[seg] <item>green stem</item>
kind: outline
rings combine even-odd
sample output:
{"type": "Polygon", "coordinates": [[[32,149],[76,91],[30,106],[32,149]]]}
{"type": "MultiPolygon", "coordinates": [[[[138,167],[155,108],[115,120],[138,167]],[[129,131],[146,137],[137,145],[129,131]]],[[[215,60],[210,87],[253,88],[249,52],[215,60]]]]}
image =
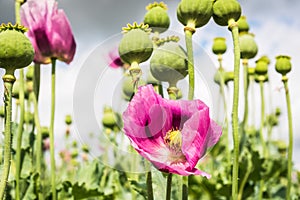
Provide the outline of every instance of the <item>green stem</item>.
{"type": "Polygon", "coordinates": [[[152,175],[151,168],[150,170],[147,174],[147,182],[146,180],[147,184],[147,188],[148,200],[154,200],[153,194],[152,179],[152,175]]]}
{"type": "Polygon", "coordinates": [[[289,91],[288,84],[288,80],[286,76],[283,76],[282,79],[284,86],[285,90],[287,107],[288,117],[289,136],[288,156],[288,170],[287,175],[288,181],[287,185],[286,198],[288,200],[290,199],[290,196],[292,184],[291,176],[292,172],[292,162],[293,144],[293,135],[292,118],[291,107],[289,91]]]}
{"type": "Polygon", "coordinates": [[[260,131],[260,138],[262,146],[262,150],[264,158],[266,155],[267,157],[266,146],[263,132],[264,126],[265,110],[264,91],[264,82],[262,81],[259,82],[260,87],[261,99],[261,114],[260,131]]]}
{"type": "Polygon", "coordinates": [[[167,181],[166,196],[166,200],[171,200],[171,195],[172,181],[172,175],[170,172],[167,177],[167,181]]]}
{"type": "Polygon", "coordinates": [[[194,80],[194,65],[193,50],[192,39],[193,31],[189,30],[191,29],[186,29],[185,32],[185,39],[187,52],[188,62],[188,69],[189,81],[189,85],[188,100],[193,100],[194,96],[194,89],[195,85],[194,80]]]}
{"type": "Polygon", "coordinates": [[[34,66],[34,80],[33,78],[34,84],[34,90],[37,101],[38,101],[39,96],[40,80],[40,64],[35,63],[34,66]]]}
{"type": "Polygon", "coordinates": [[[20,1],[16,0],[15,1],[15,20],[17,24],[21,24],[20,13],[20,8],[21,4],[20,1]]]}
{"type": "Polygon", "coordinates": [[[239,158],[239,141],[238,120],[238,112],[239,90],[239,82],[240,60],[240,56],[239,37],[238,26],[234,19],[230,19],[228,22],[229,27],[232,33],[233,42],[234,50],[234,91],[233,98],[232,119],[233,140],[234,148],[233,162],[232,181],[232,199],[235,200],[238,198],[238,180],[239,158]]]}
{"type": "Polygon", "coordinates": [[[56,63],[56,59],[52,59],[52,64],[51,83],[51,95],[52,93],[51,100],[51,114],[49,131],[50,143],[50,151],[51,169],[51,181],[52,199],[55,200],[56,200],[56,166],[55,161],[54,142],[54,124],[55,106],[55,75],[56,63]]]}
{"type": "MultiPolygon", "coordinates": [[[[187,53],[188,63],[188,67],[189,83],[188,100],[193,100],[194,98],[194,90],[195,86],[194,75],[194,60],[193,51],[192,36],[195,31],[195,23],[192,21],[190,21],[184,29],[185,35],[185,40],[187,53]]],[[[182,200],[187,200],[188,198],[188,177],[184,176],[182,178],[182,200]]]]}
{"type": "Polygon", "coordinates": [[[28,99],[32,100],[34,107],[34,120],[37,131],[36,148],[36,168],[37,172],[39,175],[39,177],[37,181],[38,188],[38,192],[39,200],[44,199],[43,196],[41,180],[42,174],[42,157],[43,159],[42,150],[42,135],[40,123],[39,116],[38,104],[36,95],[34,91],[30,93],[30,98],[28,99]]]}
{"type": "Polygon", "coordinates": [[[183,176],[182,179],[182,200],[188,200],[188,176],[183,176]]]}
{"type": "Polygon", "coordinates": [[[133,83],[134,93],[136,93],[139,85],[138,86],[141,75],[142,72],[140,67],[139,64],[140,63],[134,62],[132,63],[131,64],[131,65],[129,69],[129,72],[132,78],[133,83]]]}
{"type": "MultiPolygon", "coordinates": [[[[228,112],[226,99],[225,92],[225,83],[222,75],[220,74],[219,74],[221,78],[220,79],[220,89],[221,95],[223,99],[225,116],[224,123],[225,123],[223,129],[223,137],[225,141],[225,145],[227,158],[227,161],[230,162],[230,151],[229,146],[228,129],[229,127],[228,112]]],[[[220,60],[220,67],[222,66],[220,60]]],[[[221,70],[223,69],[218,69],[221,70]]]]}
{"type": "Polygon", "coordinates": [[[6,74],[3,76],[4,86],[4,93],[5,113],[5,121],[4,142],[4,149],[3,164],[3,168],[1,172],[0,191],[0,199],[3,199],[5,194],[6,187],[7,185],[10,168],[11,160],[11,151],[12,135],[11,131],[12,111],[12,90],[13,84],[15,80],[13,73],[8,73],[6,70],[6,74]]]}
{"type": "Polygon", "coordinates": [[[244,59],[243,61],[244,71],[244,108],[245,106],[244,110],[243,125],[243,129],[244,133],[246,128],[247,128],[248,124],[248,108],[249,110],[248,101],[248,91],[249,85],[248,68],[248,59],[244,59]]]}
{"type": "MultiPolygon", "coordinates": [[[[261,99],[261,114],[260,131],[260,139],[262,146],[262,148],[263,156],[266,157],[266,147],[263,132],[264,124],[265,110],[264,93],[264,82],[262,81],[259,82],[260,87],[261,99]]],[[[263,195],[264,183],[263,179],[261,179],[260,182],[259,190],[258,199],[262,200],[263,199],[263,195]]]]}
{"type": "Polygon", "coordinates": [[[16,170],[15,175],[16,183],[15,196],[16,200],[20,200],[20,182],[21,162],[21,154],[22,138],[24,119],[25,108],[24,97],[24,70],[20,68],[19,75],[20,86],[19,91],[19,98],[20,112],[20,116],[18,128],[17,133],[16,160],[16,170]]]}
{"type": "Polygon", "coordinates": [[[169,97],[169,99],[174,100],[178,99],[177,98],[178,91],[179,91],[177,87],[175,86],[170,86],[167,90],[169,97]]]}
{"type": "Polygon", "coordinates": [[[247,170],[245,175],[244,176],[240,185],[238,197],[238,200],[242,200],[243,195],[243,191],[246,184],[249,176],[252,170],[252,164],[250,160],[249,162],[250,158],[248,161],[248,163],[247,170]]]}

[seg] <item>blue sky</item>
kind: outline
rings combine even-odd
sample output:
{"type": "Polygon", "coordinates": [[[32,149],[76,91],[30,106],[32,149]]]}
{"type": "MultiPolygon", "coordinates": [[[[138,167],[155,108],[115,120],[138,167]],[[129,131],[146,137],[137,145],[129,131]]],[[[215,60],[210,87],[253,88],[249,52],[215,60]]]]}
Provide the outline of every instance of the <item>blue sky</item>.
{"type": "MultiPolygon", "coordinates": [[[[65,114],[74,113],[74,101],[79,101],[78,110],[84,112],[85,103],[83,97],[78,97],[74,94],[75,84],[84,91],[86,88],[97,91],[99,84],[107,84],[114,88],[118,85],[121,74],[120,72],[105,71],[104,75],[113,77],[109,80],[102,82],[104,79],[99,78],[95,72],[106,65],[105,60],[104,50],[112,49],[120,37],[121,28],[127,24],[136,21],[141,23],[145,10],[145,6],[154,1],[138,0],[88,0],[84,1],[80,0],[59,0],[58,7],[64,9],[71,23],[77,43],[77,52],[73,62],[69,65],[64,64],[59,62],[57,69],[57,95],[56,138],[60,140],[64,132],[64,118],[65,114]],[[95,64],[91,67],[95,76],[94,79],[79,79],[83,69],[88,64],[95,64]],[[97,86],[90,86],[92,80],[97,80],[97,86]],[[99,50],[99,56],[90,57],[91,55],[99,50]],[[98,70],[96,63],[99,62],[99,68],[98,70]],[[82,101],[76,100],[75,98],[82,99],[82,101]]],[[[300,118],[300,94],[298,91],[300,68],[297,66],[300,61],[299,53],[300,51],[300,42],[299,38],[300,34],[300,1],[294,0],[241,0],[243,15],[246,15],[250,26],[250,32],[254,33],[259,49],[258,55],[249,63],[253,67],[256,59],[265,54],[271,58],[270,71],[270,83],[266,88],[268,92],[273,98],[268,100],[268,105],[279,106],[282,110],[282,115],[280,118],[280,128],[275,130],[276,137],[286,138],[287,132],[286,110],[284,93],[280,79],[280,75],[276,73],[274,68],[276,55],[285,54],[292,57],[292,71],[289,75],[290,81],[289,81],[293,111],[295,144],[295,151],[300,151],[300,128],[297,122],[300,118]]],[[[210,58],[213,63],[217,65],[216,57],[211,52],[211,46],[214,37],[225,37],[229,48],[224,56],[224,64],[228,70],[232,70],[233,62],[232,45],[230,33],[227,28],[218,26],[211,20],[207,25],[197,30],[194,36],[194,42],[201,46],[210,58]]],[[[41,105],[49,105],[50,95],[50,66],[43,66],[42,75],[42,80],[41,105]]],[[[14,4],[13,0],[0,0],[0,23],[5,22],[14,21],[14,4]]],[[[179,0],[167,0],[165,1],[169,8],[168,12],[171,17],[171,30],[182,34],[183,27],[176,19],[176,8],[179,0]]],[[[81,136],[90,132],[96,132],[99,127],[90,125],[89,118],[84,115],[81,124],[85,125],[86,131],[81,134],[81,127],[77,126],[73,126],[73,132],[81,136]]],[[[100,120],[102,113],[101,106],[95,106],[95,101],[99,94],[92,91],[89,101],[85,104],[93,104],[94,108],[95,121],[100,120]]],[[[50,106],[40,106],[42,123],[47,126],[50,115],[50,106]]],[[[116,103],[107,96],[100,99],[98,105],[116,103]]],[[[294,159],[296,160],[298,168],[300,168],[300,159],[296,157],[294,152],[294,159]]],[[[256,110],[260,105],[259,100],[256,100],[256,110]]],[[[0,74],[3,75],[3,69],[0,74]]]]}

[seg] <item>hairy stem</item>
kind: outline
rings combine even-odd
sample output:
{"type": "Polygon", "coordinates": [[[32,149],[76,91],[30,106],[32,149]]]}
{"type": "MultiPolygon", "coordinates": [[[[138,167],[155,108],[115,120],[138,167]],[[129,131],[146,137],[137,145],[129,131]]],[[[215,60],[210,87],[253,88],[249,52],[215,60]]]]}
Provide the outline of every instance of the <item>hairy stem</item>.
{"type": "Polygon", "coordinates": [[[4,140],[4,144],[3,167],[1,172],[0,193],[0,199],[3,199],[7,185],[10,168],[11,160],[11,151],[12,135],[11,131],[12,111],[12,89],[15,78],[13,74],[13,72],[9,73],[5,72],[7,73],[3,76],[4,86],[4,94],[5,114],[5,123],[4,140]]]}
{"type": "Polygon", "coordinates": [[[195,85],[194,80],[194,63],[193,52],[192,37],[193,33],[191,30],[187,29],[185,31],[185,39],[187,52],[188,62],[188,69],[189,81],[189,85],[188,100],[192,100],[194,97],[194,89],[195,85]]]}
{"type": "Polygon", "coordinates": [[[243,61],[244,71],[244,108],[245,106],[244,110],[243,125],[243,131],[245,132],[246,127],[247,129],[248,123],[248,93],[249,84],[248,69],[248,59],[244,59],[243,61]]]}
{"type": "Polygon", "coordinates": [[[238,112],[239,90],[239,84],[240,62],[240,56],[239,37],[238,26],[234,19],[230,19],[228,23],[230,29],[232,33],[233,42],[234,50],[234,91],[233,98],[232,119],[233,140],[234,148],[233,162],[232,179],[232,199],[235,200],[238,198],[238,180],[239,158],[239,141],[238,120],[238,112]]]}

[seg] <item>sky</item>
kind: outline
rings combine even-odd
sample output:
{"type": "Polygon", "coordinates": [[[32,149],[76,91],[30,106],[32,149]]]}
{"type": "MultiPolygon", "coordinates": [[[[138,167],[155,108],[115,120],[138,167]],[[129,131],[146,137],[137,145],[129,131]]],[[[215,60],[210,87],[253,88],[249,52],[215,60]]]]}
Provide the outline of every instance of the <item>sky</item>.
{"type": "MultiPolygon", "coordinates": [[[[154,1],[143,0],[58,0],[58,7],[64,10],[70,21],[77,44],[77,50],[73,61],[69,66],[58,61],[57,68],[57,109],[55,121],[56,139],[58,147],[64,148],[60,142],[65,131],[64,118],[66,114],[73,114],[75,122],[71,129],[74,136],[86,142],[90,132],[98,133],[101,127],[102,108],[104,104],[112,105],[121,112],[127,104],[119,100],[118,92],[122,79],[122,71],[107,69],[107,53],[116,47],[122,36],[121,30],[127,23],[142,22],[145,11],[145,6],[154,1]]],[[[300,93],[298,92],[300,80],[297,76],[300,72],[299,63],[300,42],[299,38],[300,32],[300,1],[294,0],[239,0],[242,7],[242,14],[246,16],[250,27],[250,32],[255,34],[255,39],[259,48],[257,56],[249,62],[250,66],[255,66],[255,62],[261,55],[268,55],[271,60],[269,71],[270,83],[266,85],[267,93],[267,112],[278,106],[281,108],[280,127],[275,129],[275,137],[287,139],[287,116],[284,92],[282,86],[281,77],[275,70],[275,56],[282,54],[291,56],[292,72],[288,75],[292,105],[294,133],[294,153],[300,150],[300,127],[297,123],[300,118],[300,93]]],[[[226,37],[228,49],[224,56],[224,65],[228,70],[232,70],[233,62],[232,41],[230,33],[226,27],[220,27],[211,19],[207,25],[197,30],[193,37],[194,45],[200,56],[205,54],[200,63],[204,66],[217,66],[216,56],[211,51],[212,40],[216,37],[226,37]]],[[[50,66],[42,66],[41,96],[40,103],[40,112],[42,125],[48,125],[50,116],[50,66]]],[[[168,12],[171,18],[170,32],[183,36],[183,26],[176,20],[176,8],[179,0],[167,0],[163,1],[168,5],[168,12]]],[[[208,103],[216,95],[217,87],[209,79],[211,70],[204,67],[199,71],[199,82],[204,78],[206,82],[205,88],[209,91],[202,91],[199,96],[206,94],[208,103]]],[[[0,0],[0,23],[14,22],[14,0],[0,0]]],[[[260,108],[259,98],[254,98],[255,104],[254,111],[260,108]]],[[[300,159],[294,154],[294,159],[298,168],[300,168],[300,159]]],[[[98,141],[94,140],[91,145],[97,146],[98,141]]],[[[258,92],[258,87],[253,87],[254,92],[258,92]]],[[[240,117],[242,116],[242,100],[241,102],[240,117]]],[[[5,71],[0,70],[1,77],[5,71]]],[[[259,119],[254,119],[256,125],[259,119]]]]}

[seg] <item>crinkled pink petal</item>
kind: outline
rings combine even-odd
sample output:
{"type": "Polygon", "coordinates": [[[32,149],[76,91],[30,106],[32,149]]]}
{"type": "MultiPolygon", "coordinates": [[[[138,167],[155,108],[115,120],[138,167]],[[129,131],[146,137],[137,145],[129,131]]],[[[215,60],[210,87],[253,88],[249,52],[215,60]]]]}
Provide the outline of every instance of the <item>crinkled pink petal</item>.
{"type": "Polygon", "coordinates": [[[194,113],[189,120],[186,121],[182,130],[181,129],[182,135],[182,151],[186,158],[192,168],[195,167],[198,161],[204,154],[206,150],[207,146],[206,141],[206,137],[208,133],[209,125],[210,124],[209,111],[207,107],[195,113],[194,113]]]}
{"type": "Polygon", "coordinates": [[[22,5],[20,12],[22,22],[25,26],[29,28],[29,32],[28,36],[32,43],[35,50],[36,55],[34,60],[38,63],[43,64],[49,63],[49,58],[56,58],[60,60],[69,64],[73,59],[75,52],[76,48],[76,44],[73,36],[69,22],[63,10],[57,10],[57,2],[53,0],[29,0],[22,5]]]}
{"type": "Polygon", "coordinates": [[[193,174],[200,175],[210,178],[210,175],[195,168],[196,165],[200,158],[205,154],[206,150],[217,142],[221,134],[221,129],[209,116],[209,109],[204,103],[199,100],[187,101],[183,100],[179,101],[166,100],[154,92],[152,85],[141,86],[130,103],[127,109],[123,114],[124,126],[125,133],[129,138],[133,147],[144,157],[150,161],[159,170],[182,175],[189,175],[193,174]],[[167,132],[173,129],[180,129],[182,136],[182,145],[181,152],[172,150],[166,143],[164,138],[167,132]]]}
{"type": "Polygon", "coordinates": [[[34,48],[35,52],[34,58],[34,62],[40,64],[47,64],[51,63],[51,59],[50,57],[46,57],[42,55],[36,43],[35,37],[31,35],[33,35],[34,34],[30,32],[32,31],[30,31],[26,32],[26,33],[34,48]]]}
{"type": "Polygon", "coordinates": [[[125,133],[130,139],[138,148],[147,152],[155,151],[156,146],[161,146],[161,143],[163,143],[163,137],[166,132],[172,128],[170,118],[170,112],[164,105],[161,97],[157,94],[156,94],[152,87],[140,87],[138,91],[132,100],[129,104],[127,110],[123,113],[124,129],[125,133]],[[140,97],[150,97],[144,100],[140,97]]]}
{"type": "Polygon", "coordinates": [[[52,29],[47,31],[49,31],[48,35],[51,47],[51,51],[53,52],[53,57],[55,57],[60,60],[69,64],[73,59],[75,52],[76,48],[76,44],[73,36],[70,24],[63,10],[58,10],[57,14],[53,16],[51,21],[52,23],[52,29]]]}

